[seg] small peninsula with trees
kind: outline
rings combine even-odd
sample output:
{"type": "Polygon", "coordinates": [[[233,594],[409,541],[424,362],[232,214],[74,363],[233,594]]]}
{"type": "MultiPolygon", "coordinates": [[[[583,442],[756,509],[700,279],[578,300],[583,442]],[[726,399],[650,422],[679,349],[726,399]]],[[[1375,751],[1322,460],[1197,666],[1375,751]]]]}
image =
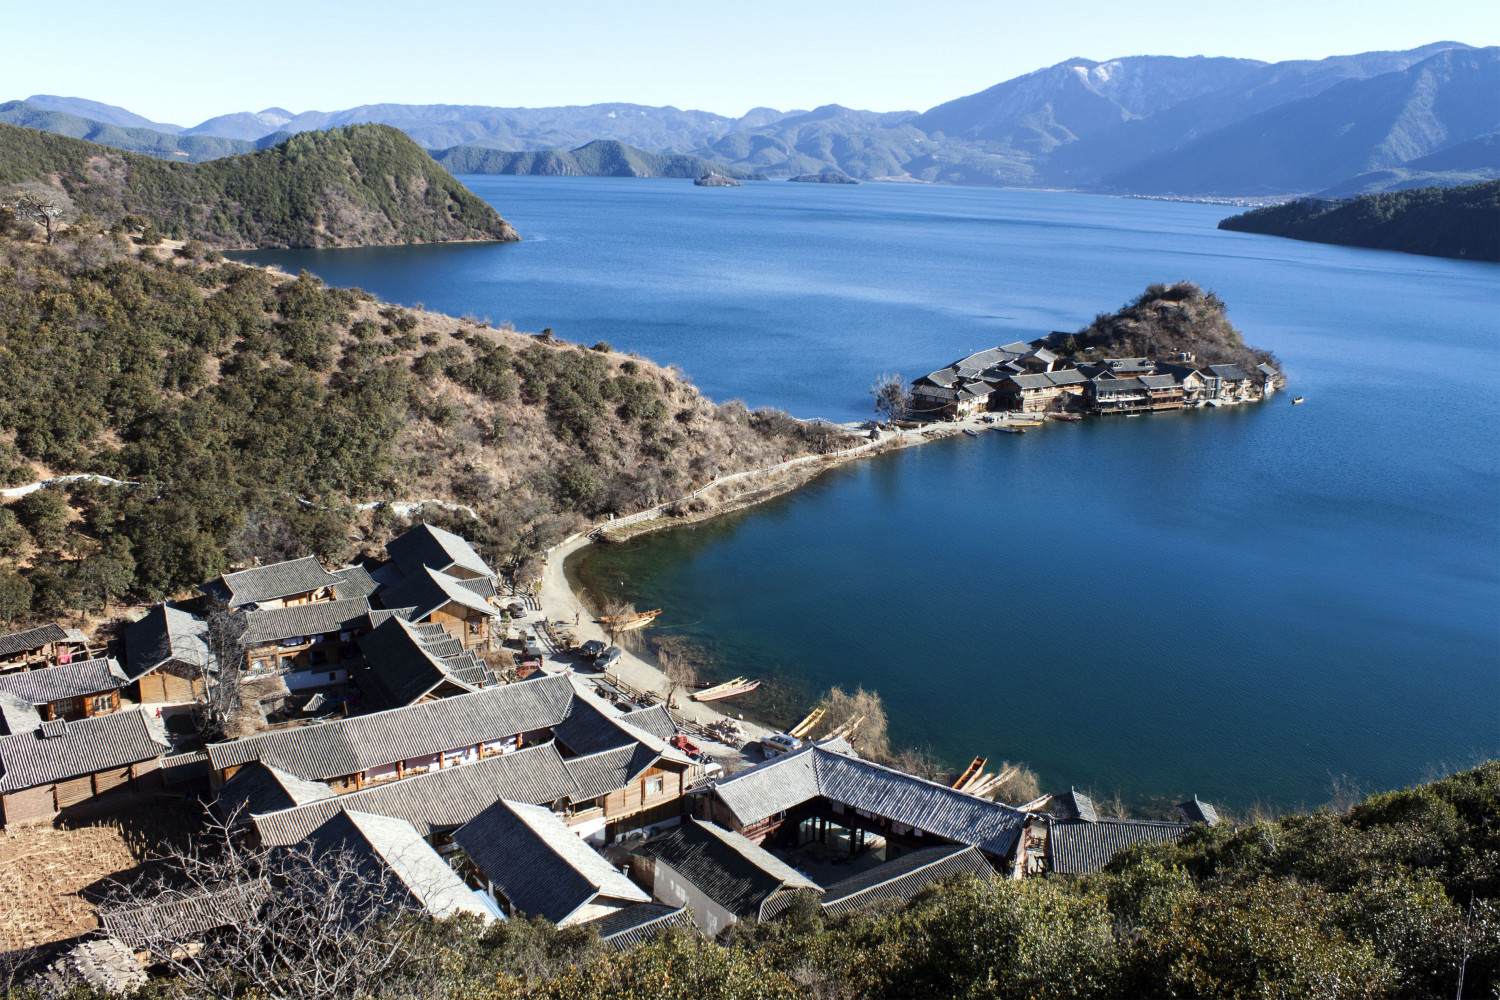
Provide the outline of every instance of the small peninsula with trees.
{"type": "Polygon", "coordinates": [[[1491,262],[1500,261],[1500,180],[1456,187],[1431,187],[1364,195],[1348,200],[1306,199],[1257,209],[1222,220],[1217,227],[1223,230],[1279,236],[1298,240],[1491,262]]]}

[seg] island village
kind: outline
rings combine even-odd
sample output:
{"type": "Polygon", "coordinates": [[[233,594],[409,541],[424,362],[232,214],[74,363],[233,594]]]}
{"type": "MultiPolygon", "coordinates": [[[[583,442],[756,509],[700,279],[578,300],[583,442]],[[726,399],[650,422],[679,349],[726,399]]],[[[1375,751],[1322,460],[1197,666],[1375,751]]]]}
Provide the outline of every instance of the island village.
{"type": "MultiPolygon", "coordinates": [[[[1083,793],[1070,790],[1011,805],[993,798],[998,779],[979,758],[953,783],[936,782],[860,756],[850,741],[861,720],[811,717],[788,733],[771,733],[711,709],[731,685],[681,693],[644,661],[605,642],[615,637],[554,587],[513,589],[460,535],[421,523],[388,542],[383,562],[326,567],[313,557],[245,568],[202,583],[195,598],[156,605],[115,634],[93,636],[52,624],[0,637],[0,809],[6,831],[156,806],[193,810],[203,825],[251,851],[281,851],[309,866],[335,854],[378,876],[380,906],[439,918],[468,913],[483,924],[524,915],[594,929],[609,947],[627,947],[672,926],[715,937],[736,921],[772,920],[795,904],[840,914],[884,900],[900,900],[953,873],[1064,877],[1097,870],[1126,845],[1177,840],[1194,824],[1220,822],[1213,807],[1192,797],[1166,822],[1111,817],[1083,793]],[[221,739],[199,736],[204,718],[218,721],[221,739]]],[[[65,941],[51,969],[57,978],[120,990],[145,981],[166,951],[198,948],[246,909],[267,906],[278,885],[195,884],[99,908],[96,927],[65,941]]],[[[970,360],[1050,367],[1043,351],[1001,349],[970,360]]],[[[960,366],[951,391],[972,392],[960,366]]],[[[1006,384],[1027,388],[1037,376],[1017,374],[1006,384]]]]}
{"type": "Polygon", "coordinates": [[[1092,362],[1066,363],[1060,349],[1072,334],[1054,333],[1033,342],[1017,342],[975,353],[916,380],[911,386],[909,414],[926,419],[951,419],[994,410],[1074,419],[1078,414],[1129,415],[1194,407],[1214,407],[1263,400],[1284,383],[1281,373],[1267,362],[1248,369],[1237,364],[1199,364],[1191,353],[1179,353],[1171,363],[1142,357],[1102,358],[1092,362]]]}

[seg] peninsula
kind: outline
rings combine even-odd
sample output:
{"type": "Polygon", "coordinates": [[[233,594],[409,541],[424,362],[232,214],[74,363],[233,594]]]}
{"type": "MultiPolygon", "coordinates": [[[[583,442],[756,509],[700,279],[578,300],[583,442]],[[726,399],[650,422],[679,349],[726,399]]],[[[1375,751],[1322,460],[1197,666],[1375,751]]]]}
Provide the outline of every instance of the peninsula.
{"type": "Polygon", "coordinates": [[[1228,320],[1222,299],[1191,282],[1169,285],[1154,284],[1114,314],[1103,314],[1077,333],[1055,332],[1031,342],[1017,342],[967,356],[913,381],[908,395],[892,380],[877,388],[877,406],[889,416],[901,415],[921,420],[953,419],[993,410],[1036,414],[1131,414],[1196,407],[1215,407],[1265,399],[1285,382],[1272,354],[1246,346],[1241,335],[1228,320]]]}
{"type": "Polygon", "coordinates": [[[1350,199],[1306,199],[1254,210],[1220,221],[1218,229],[1285,237],[1299,240],[1491,262],[1500,261],[1500,180],[1455,187],[1433,187],[1365,195],[1350,199]]]}

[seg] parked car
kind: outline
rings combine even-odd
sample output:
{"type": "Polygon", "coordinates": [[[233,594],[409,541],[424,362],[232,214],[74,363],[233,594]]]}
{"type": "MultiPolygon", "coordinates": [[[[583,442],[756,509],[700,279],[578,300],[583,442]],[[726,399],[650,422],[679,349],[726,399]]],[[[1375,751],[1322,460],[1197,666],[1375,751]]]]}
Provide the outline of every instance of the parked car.
{"type": "Polygon", "coordinates": [[[768,759],[800,749],[803,745],[801,740],[784,733],[778,733],[765,737],[762,741],[762,748],[763,756],[768,759]]]}
{"type": "Polygon", "coordinates": [[[507,610],[512,618],[521,618],[525,616],[527,612],[525,607],[517,601],[508,605],[507,610]]]}
{"type": "Polygon", "coordinates": [[[586,659],[592,660],[596,660],[606,651],[606,647],[605,643],[599,640],[589,640],[581,645],[578,651],[580,656],[586,659]]]}
{"type": "Polygon", "coordinates": [[[617,646],[609,646],[596,661],[600,668],[606,670],[620,661],[623,655],[623,650],[617,646]]]}

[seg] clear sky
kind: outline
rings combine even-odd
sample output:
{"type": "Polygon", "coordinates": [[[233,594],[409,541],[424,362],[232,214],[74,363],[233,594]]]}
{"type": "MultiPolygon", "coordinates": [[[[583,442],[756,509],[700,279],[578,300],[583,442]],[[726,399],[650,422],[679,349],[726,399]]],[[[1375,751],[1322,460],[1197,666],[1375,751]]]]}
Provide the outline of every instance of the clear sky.
{"type": "Polygon", "coordinates": [[[725,3],[706,0],[507,2],[259,0],[250,4],[165,0],[58,0],[50,4],[9,0],[4,5],[5,54],[0,63],[0,101],[48,92],[117,104],[156,120],[189,126],[216,114],[278,106],[297,112],[384,102],[540,106],[619,101],[741,114],[752,107],[805,108],[831,103],[876,110],[923,109],[1076,55],[1096,59],[1139,54],[1236,56],[1270,61],[1409,47],[1446,39],[1484,46],[1500,43],[1500,4],[1492,0],[1263,0],[1233,4],[1204,0],[1026,0],[863,0],[763,0],[725,3]]]}

